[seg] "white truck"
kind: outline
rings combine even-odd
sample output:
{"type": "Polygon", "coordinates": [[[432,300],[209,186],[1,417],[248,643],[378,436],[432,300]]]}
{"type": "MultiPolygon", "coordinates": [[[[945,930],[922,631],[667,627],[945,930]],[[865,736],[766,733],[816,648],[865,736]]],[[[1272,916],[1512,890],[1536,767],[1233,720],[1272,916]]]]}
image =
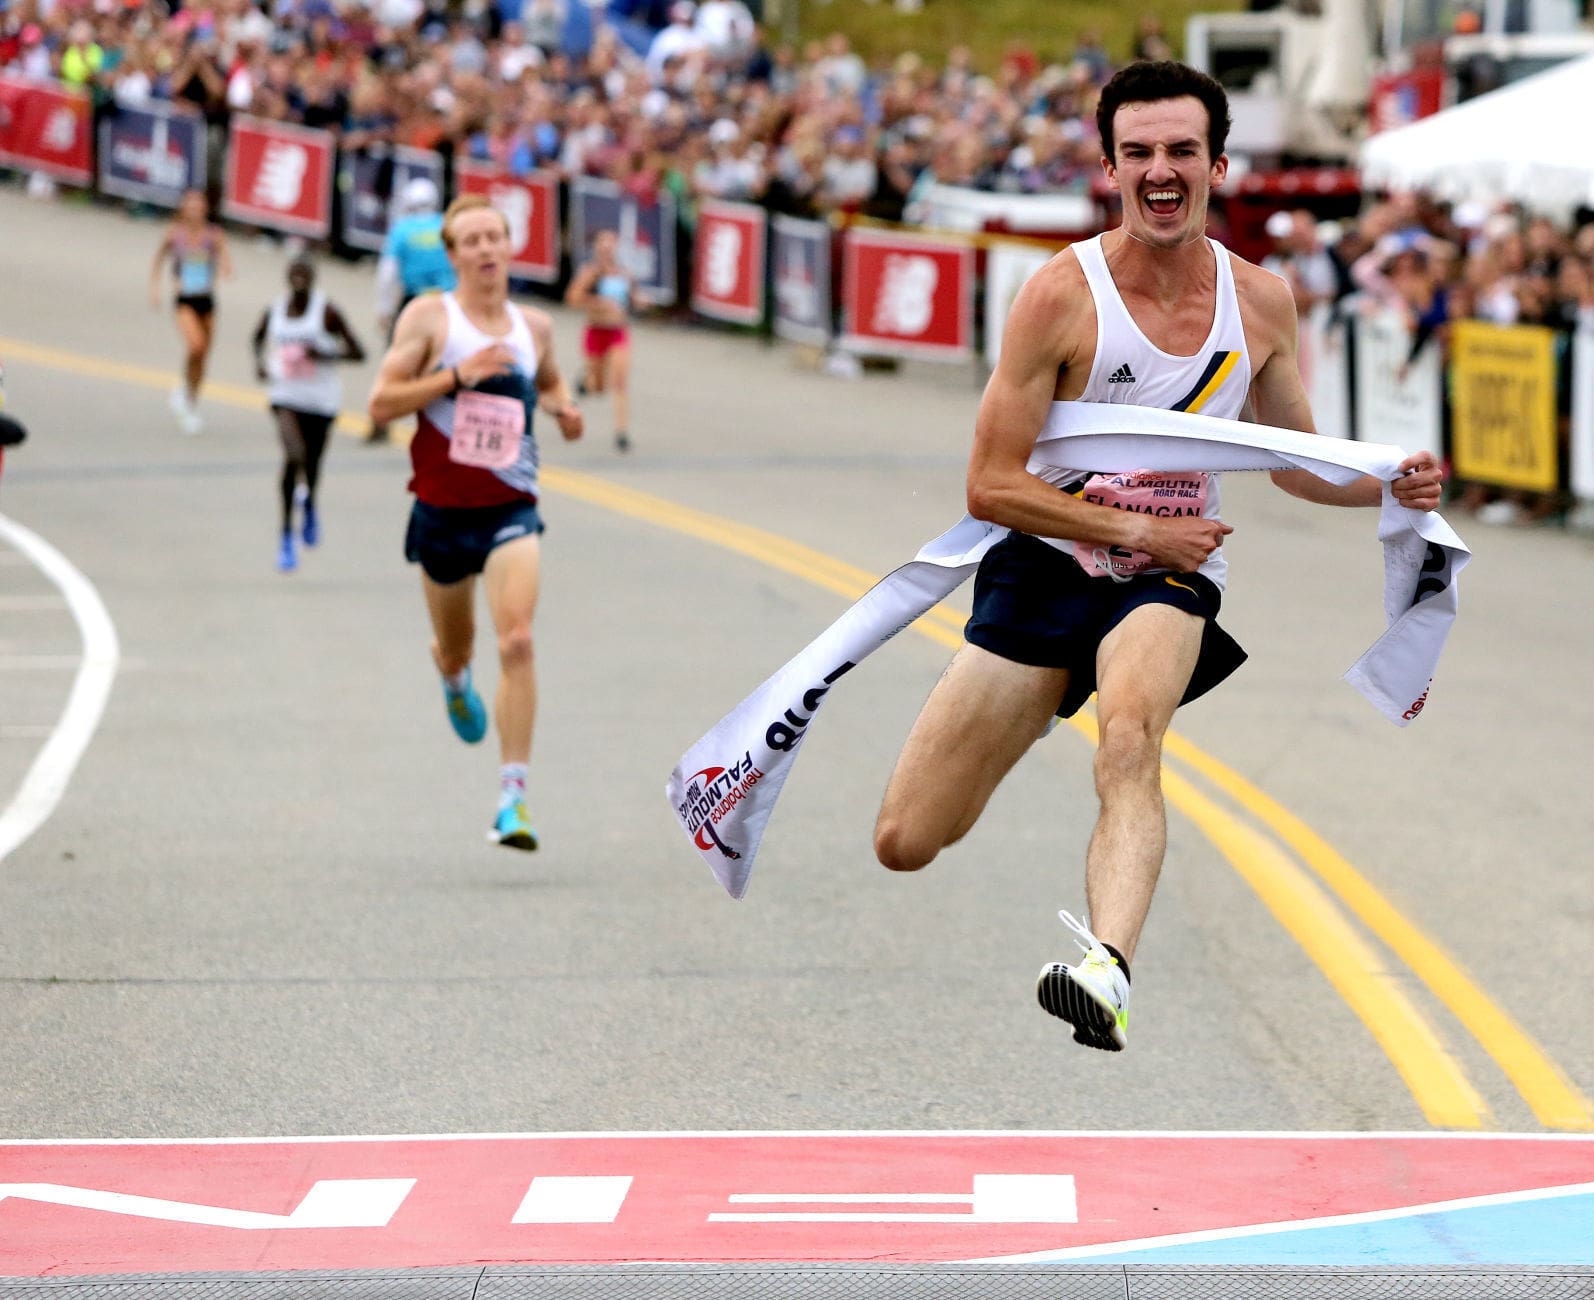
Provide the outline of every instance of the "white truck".
{"type": "Polygon", "coordinates": [[[1292,0],[1273,9],[1191,15],[1186,26],[1185,61],[1220,80],[1229,93],[1233,120],[1229,152],[1239,170],[1269,170],[1300,164],[1336,164],[1350,160],[1367,129],[1369,103],[1378,74],[1406,74],[1423,61],[1443,64],[1443,89],[1439,107],[1594,50],[1594,33],[1580,25],[1577,0],[1480,0],[1476,10],[1444,0],[1292,0]]]}

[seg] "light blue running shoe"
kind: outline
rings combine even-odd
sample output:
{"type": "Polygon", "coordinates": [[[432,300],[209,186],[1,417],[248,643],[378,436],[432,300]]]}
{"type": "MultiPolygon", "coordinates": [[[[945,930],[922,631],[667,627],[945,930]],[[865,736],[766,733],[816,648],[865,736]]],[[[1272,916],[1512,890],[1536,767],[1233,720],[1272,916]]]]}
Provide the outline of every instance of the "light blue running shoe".
{"type": "Polygon", "coordinates": [[[498,844],[526,851],[535,851],[538,846],[538,838],[523,802],[516,800],[500,808],[490,838],[498,844]]]}
{"type": "Polygon", "coordinates": [[[295,571],[298,566],[297,554],[291,533],[286,533],[281,536],[276,561],[276,569],[282,573],[290,573],[295,571]]]}
{"type": "Polygon", "coordinates": [[[487,713],[481,698],[474,688],[467,667],[463,687],[457,691],[444,682],[445,703],[450,721],[457,735],[465,742],[474,744],[482,740],[487,730],[487,713]]]}
{"type": "Polygon", "coordinates": [[[301,537],[305,546],[313,548],[319,544],[320,534],[318,515],[314,506],[307,501],[304,503],[301,537]]]}

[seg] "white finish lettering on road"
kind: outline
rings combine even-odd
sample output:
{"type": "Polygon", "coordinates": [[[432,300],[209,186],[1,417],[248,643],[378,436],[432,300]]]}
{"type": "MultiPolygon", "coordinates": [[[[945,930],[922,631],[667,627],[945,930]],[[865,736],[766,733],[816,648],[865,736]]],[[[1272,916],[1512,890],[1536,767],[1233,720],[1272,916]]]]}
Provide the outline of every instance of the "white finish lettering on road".
{"type": "Polygon", "coordinates": [[[415,1184],[416,1179],[317,1180],[294,1210],[284,1214],[232,1209],[52,1183],[0,1183],[0,1202],[13,1198],[142,1218],[248,1230],[306,1228],[336,1229],[385,1227],[415,1184]]]}
{"type": "Polygon", "coordinates": [[[516,1224],[548,1224],[613,1223],[633,1183],[631,1176],[542,1176],[534,1178],[512,1220],[516,1224]]]}
{"type": "Polygon", "coordinates": [[[818,1222],[833,1221],[899,1223],[929,1222],[946,1223],[1077,1223],[1077,1202],[1074,1178],[1070,1175],[1023,1175],[975,1174],[972,1194],[911,1193],[905,1194],[862,1193],[731,1194],[729,1201],[740,1204],[939,1204],[968,1204],[969,1211],[946,1213],[759,1212],[719,1212],[708,1215],[710,1222],[818,1222]]]}

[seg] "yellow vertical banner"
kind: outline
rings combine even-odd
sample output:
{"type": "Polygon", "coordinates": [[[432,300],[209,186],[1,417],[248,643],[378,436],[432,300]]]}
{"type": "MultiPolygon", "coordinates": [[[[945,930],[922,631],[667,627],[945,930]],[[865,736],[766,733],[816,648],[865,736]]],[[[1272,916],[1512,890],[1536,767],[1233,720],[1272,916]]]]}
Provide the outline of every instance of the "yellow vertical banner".
{"type": "Polygon", "coordinates": [[[1461,479],[1532,491],[1553,492],[1558,486],[1558,429],[1555,386],[1554,331],[1546,327],[1465,321],[1455,324],[1452,343],[1453,453],[1455,474],[1461,479]]]}

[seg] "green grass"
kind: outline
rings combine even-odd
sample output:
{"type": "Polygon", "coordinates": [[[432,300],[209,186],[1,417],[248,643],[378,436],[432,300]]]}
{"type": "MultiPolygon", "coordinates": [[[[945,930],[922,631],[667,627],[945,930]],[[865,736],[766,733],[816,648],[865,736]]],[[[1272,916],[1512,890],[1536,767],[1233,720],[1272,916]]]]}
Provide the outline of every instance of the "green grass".
{"type": "Polygon", "coordinates": [[[1185,20],[1191,13],[1238,10],[1244,6],[1236,0],[1151,0],[1114,3],[1110,0],[924,0],[920,13],[900,13],[891,0],[768,0],[766,16],[773,34],[780,36],[786,29],[781,5],[798,4],[801,36],[805,41],[838,31],[848,36],[854,47],[873,67],[906,51],[917,52],[933,65],[941,65],[947,50],[958,44],[970,46],[980,72],[993,72],[1011,42],[1026,43],[1044,63],[1067,63],[1079,32],[1092,29],[1099,34],[1109,57],[1117,64],[1128,59],[1137,22],[1147,12],[1159,16],[1176,57],[1183,53],[1185,20]]]}

